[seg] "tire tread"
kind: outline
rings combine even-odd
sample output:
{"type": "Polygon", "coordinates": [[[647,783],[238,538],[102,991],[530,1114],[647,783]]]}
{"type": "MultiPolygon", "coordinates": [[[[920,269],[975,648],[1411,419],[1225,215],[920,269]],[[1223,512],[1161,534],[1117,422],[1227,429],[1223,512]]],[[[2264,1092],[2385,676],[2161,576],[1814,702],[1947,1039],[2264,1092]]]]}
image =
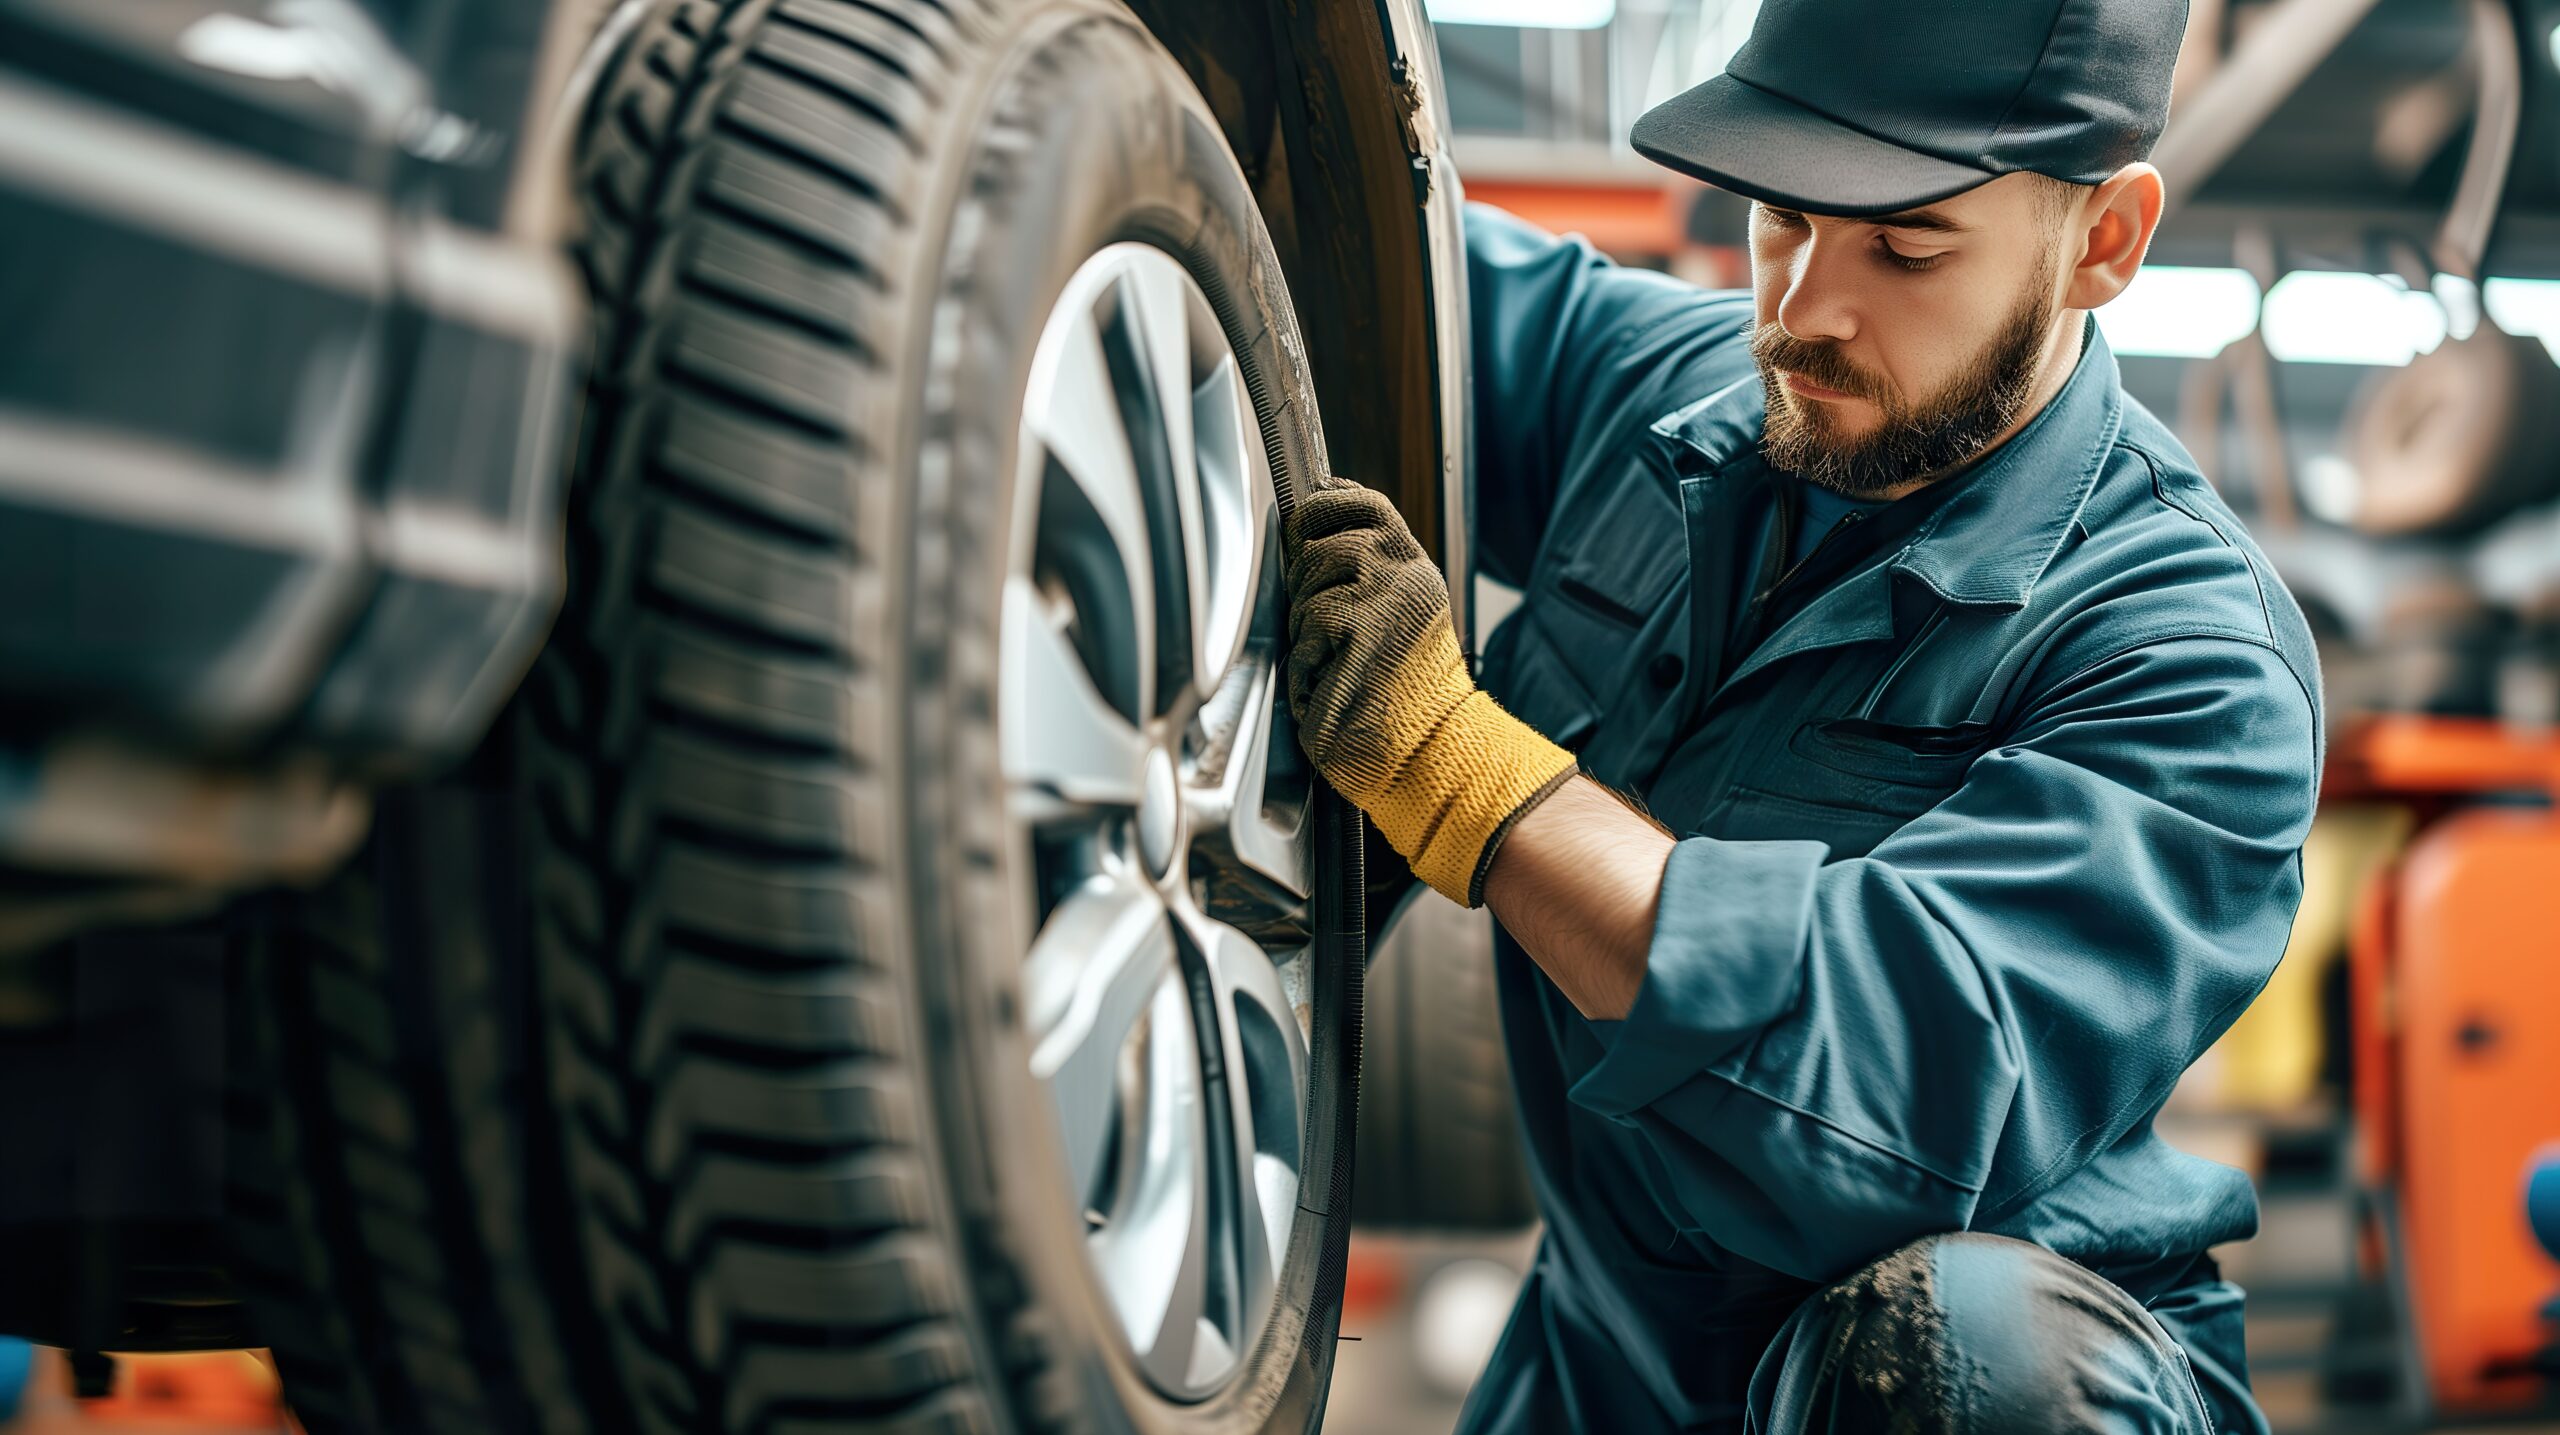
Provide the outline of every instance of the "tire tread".
{"type": "Polygon", "coordinates": [[[949,96],[964,35],[944,9],[918,0],[749,0],[669,12],[595,142],[583,267],[599,284],[599,371],[611,381],[589,421],[570,556],[571,596],[548,656],[555,717],[529,725],[535,764],[559,811],[540,857],[545,886],[562,894],[542,950],[562,1086],[588,1115],[568,1128],[581,1197],[608,1218],[587,1223],[598,1296],[626,1313],[614,1350],[651,1426],[755,1432],[992,1431],[1000,1427],[967,1327],[968,1295],[932,1216],[922,1103],[879,936],[888,918],[882,589],[879,567],[896,435],[860,394],[880,387],[884,356],[908,350],[915,308],[899,285],[933,108],[949,96]]]}

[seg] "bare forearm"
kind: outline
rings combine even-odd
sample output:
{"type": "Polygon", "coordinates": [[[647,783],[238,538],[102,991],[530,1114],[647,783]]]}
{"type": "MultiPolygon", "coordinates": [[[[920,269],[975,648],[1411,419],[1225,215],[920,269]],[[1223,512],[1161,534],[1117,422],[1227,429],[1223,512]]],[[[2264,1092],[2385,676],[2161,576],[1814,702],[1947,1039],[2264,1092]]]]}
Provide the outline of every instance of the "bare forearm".
{"type": "Polygon", "coordinates": [[[1486,905],[1586,1018],[1614,1020],[1626,1017],[1642,985],[1664,870],[1675,840],[1588,777],[1575,777],[1520,817],[1498,846],[1482,887],[1486,905]]]}

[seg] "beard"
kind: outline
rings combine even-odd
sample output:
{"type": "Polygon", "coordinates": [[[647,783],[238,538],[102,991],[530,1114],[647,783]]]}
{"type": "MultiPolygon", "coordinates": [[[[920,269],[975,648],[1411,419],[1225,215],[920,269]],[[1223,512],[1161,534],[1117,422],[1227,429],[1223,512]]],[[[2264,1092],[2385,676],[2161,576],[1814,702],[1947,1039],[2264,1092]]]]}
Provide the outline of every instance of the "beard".
{"type": "Polygon", "coordinates": [[[2018,418],[2033,390],[2048,328],[2056,308],[2049,257],[1999,332],[1935,395],[1915,405],[1891,382],[1857,368],[1834,343],[1799,340],[1774,323],[1758,325],[1750,346],[1765,389],[1764,457],[1771,467],[1852,499],[1875,500],[1916,479],[1938,474],[1975,457],[2018,418]],[[1846,434],[1827,404],[1795,397],[1781,388],[1779,370],[1795,372],[1814,384],[1868,400],[1880,410],[1880,420],[1862,437],[1846,434]]]}

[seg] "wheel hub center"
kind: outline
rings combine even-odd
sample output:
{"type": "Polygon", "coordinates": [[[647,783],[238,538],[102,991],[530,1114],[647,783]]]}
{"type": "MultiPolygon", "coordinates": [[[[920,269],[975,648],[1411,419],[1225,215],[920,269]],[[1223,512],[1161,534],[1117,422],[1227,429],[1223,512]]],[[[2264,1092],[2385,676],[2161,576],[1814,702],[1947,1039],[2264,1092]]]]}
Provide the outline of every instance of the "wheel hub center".
{"type": "Polygon", "coordinates": [[[1149,751],[1144,774],[1142,798],[1136,823],[1140,855],[1150,874],[1160,880],[1169,874],[1180,845],[1182,818],[1182,796],[1173,759],[1165,749],[1158,747],[1149,751]]]}

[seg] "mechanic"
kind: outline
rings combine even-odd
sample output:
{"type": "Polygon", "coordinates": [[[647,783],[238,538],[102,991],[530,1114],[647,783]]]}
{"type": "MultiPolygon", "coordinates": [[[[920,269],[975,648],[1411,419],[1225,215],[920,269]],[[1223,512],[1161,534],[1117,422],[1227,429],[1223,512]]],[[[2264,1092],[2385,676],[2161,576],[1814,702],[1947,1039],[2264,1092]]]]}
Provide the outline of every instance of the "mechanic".
{"type": "Polygon", "coordinates": [[[2152,1128],[2175,1081],[2260,990],[2287,939],[2316,792],[2321,720],[2309,634],[2264,559],[2164,425],[2129,397],[2090,313],[2132,281],[2164,205],[2160,173],[2142,160],[2162,129],[2185,6],[2165,0],[1768,0],[1729,71],[1645,114],[1633,138],[1648,157],[1751,198],[1752,293],[1722,296],[1612,264],[1493,212],[1468,215],[1482,564],[1526,593],[1470,678],[1439,574],[1382,496],[1337,480],[1292,511],[1290,697],[1308,754],[1425,882],[1496,917],[1502,1014],[1546,1230],[1514,1315],[1460,1422],[1463,1431],[2265,1431],[2246,1382],[2240,1297],[2206,1251],[2254,1233],[2257,1202],[2244,1173],[2174,1151],[2152,1128]]]}

